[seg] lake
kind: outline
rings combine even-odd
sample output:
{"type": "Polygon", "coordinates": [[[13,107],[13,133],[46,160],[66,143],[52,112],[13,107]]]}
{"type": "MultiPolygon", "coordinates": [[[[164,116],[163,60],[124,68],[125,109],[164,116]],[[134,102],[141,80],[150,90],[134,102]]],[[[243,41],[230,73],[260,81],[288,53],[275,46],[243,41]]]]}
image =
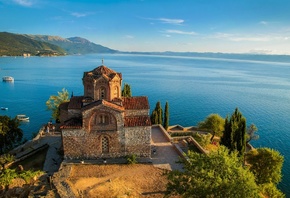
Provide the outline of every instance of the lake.
{"type": "Polygon", "coordinates": [[[14,117],[18,114],[25,114],[30,117],[30,122],[21,124],[26,139],[31,139],[33,133],[38,132],[39,128],[50,120],[50,112],[46,110],[45,103],[51,95],[56,95],[63,87],[75,95],[83,95],[82,75],[84,71],[89,71],[102,64],[102,58],[105,66],[123,74],[123,82],[131,85],[132,94],[135,96],[148,95],[151,110],[155,108],[156,101],[160,101],[164,109],[165,102],[169,101],[170,119],[170,125],[179,124],[183,126],[192,126],[203,120],[211,113],[217,113],[224,117],[233,113],[235,108],[238,107],[247,120],[247,125],[254,123],[258,128],[260,139],[250,142],[256,147],[269,147],[279,151],[285,158],[283,169],[283,180],[279,187],[286,195],[290,197],[290,152],[288,152],[290,145],[290,60],[279,63],[279,58],[269,56],[266,61],[258,59],[254,60],[236,59],[174,56],[138,55],[112,54],[102,54],[98,55],[90,55],[55,57],[32,57],[28,58],[18,57],[0,57],[0,77],[8,75],[16,78],[14,83],[0,82],[0,106],[9,107],[8,111],[0,110],[0,115],[6,115],[14,117]]]}

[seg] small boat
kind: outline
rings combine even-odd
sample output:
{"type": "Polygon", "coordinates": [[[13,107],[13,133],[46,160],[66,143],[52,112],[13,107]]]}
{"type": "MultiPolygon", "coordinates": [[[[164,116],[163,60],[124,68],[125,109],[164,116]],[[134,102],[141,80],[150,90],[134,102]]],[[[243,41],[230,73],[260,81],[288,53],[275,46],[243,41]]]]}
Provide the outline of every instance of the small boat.
{"type": "Polygon", "coordinates": [[[8,107],[1,107],[1,110],[8,110],[8,107]]]}
{"type": "Polygon", "coordinates": [[[20,121],[29,121],[29,117],[25,116],[27,115],[21,114],[19,115],[17,115],[17,119],[20,121]]]}
{"type": "Polygon", "coordinates": [[[14,78],[10,76],[5,76],[1,78],[3,79],[2,80],[5,82],[14,82],[14,78]]]}

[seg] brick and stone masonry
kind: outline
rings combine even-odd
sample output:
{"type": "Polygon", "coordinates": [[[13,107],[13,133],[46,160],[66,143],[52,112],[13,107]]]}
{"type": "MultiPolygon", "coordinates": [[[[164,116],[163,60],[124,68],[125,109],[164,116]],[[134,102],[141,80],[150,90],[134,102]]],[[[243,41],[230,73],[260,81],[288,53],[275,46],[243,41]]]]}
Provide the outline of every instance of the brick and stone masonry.
{"type": "Polygon", "coordinates": [[[87,159],[108,158],[123,157],[134,154],[140,157],[151,157],[151,124],[149,115],[150,109],[147,96],[127,97],[121,97],[122,74],[110,69],[102,65],[89,72],[84,72],[83,80],[84,90],[84,96],[73,96],[69,102],[60,105],[60,117],[62,133],[62,140],[65,159],[87,159]]]}

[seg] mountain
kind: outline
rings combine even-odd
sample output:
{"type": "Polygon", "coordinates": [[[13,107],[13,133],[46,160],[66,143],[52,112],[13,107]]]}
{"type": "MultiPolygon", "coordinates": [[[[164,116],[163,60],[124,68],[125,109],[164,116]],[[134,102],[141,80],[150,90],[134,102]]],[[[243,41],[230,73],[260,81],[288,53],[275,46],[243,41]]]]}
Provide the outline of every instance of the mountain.
{"type": "Polygon", "coordinates": [[[23,35],[5,32],[0,32],[0,56],[21,56],[25,54],[29,54],[33,56],[36,55],[45,55],[49,56],[54,55],[64,55],[67,53],[62,48],[56,45],[47,42],[39,41],[33,39],[23,35]]]}
{"type": "Polygon", "coordinates": [[[24,35],[35,40],[46,42],[59,46],[65,50],[69,54],[80,54],[99,53],[115,53],[119,51],[115,50],[114,50],[95,43],[89,41],[83,38],[79,37],[63,38],[58,36],[40,35],[24,35]]]}

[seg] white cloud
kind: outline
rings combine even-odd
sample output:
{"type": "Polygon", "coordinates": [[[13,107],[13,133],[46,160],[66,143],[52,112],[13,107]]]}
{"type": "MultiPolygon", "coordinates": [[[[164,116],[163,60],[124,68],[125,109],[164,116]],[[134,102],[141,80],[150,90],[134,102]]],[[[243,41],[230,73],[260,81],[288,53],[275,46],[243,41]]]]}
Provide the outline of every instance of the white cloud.
{"type": "Polygon", "coordinates": [[[176,30],[166,30],[165,32],[169,34],[175,34],[190,35],[197,35],[197,33],[192,31],[191,32],[176,30]]]}
{"type": "Polygon", "coordinates": [[[259,37],[229,37],[229,40],[238,42],[243,41],[250,41],[259,42],[263,42],[270,41],[271,39],[270,37],[264,36],[259,36],[261,37],[257,36],[259,37]]]}
{"type": "Polygon", "coordinates": [[[95,13],[90,12],[86,12],[82,13],[78,12],[71,12],[71,15],[77,17],[78,18],[82,17],[86,17],[86,16],[94,14],[95,13]]]}
{"type": "Polygon", "coordinates": [[[233,34],[223,33],[215,33],[214,35],[210,35],[209,38],[220,39],[221,39],[238,42],[248,41],[257,42],[266,42],[274,40],[286,40],[289,38],[287,37],[278,36],[270,35],[265,35],[261,34],[249,35],[233,34]]]}
{"type": "Polygon", "coordinates": [[[160,19],[156,19],[158,20],[162,22],[162,23],[175,24],[181,24],[185,21],[182,19],[176,19],[162,18],[158,18],[160,19]]]}
{"type": "Polygon", "coordinates": [[[226,39],[230,38],[234,36],[233,34],[223,33],[218,32],[218,33],[213,34],[215,35],[211,35],[208,37],[213,38],[222,39],[226,39]]]}
{"type": "Polygon", "coordinates": [[[146,18],[140,17],[143,19],[155,21],[159,21],[161,23],[171,24],[176,25],[180,25],[184,23],[184,20],[182,19],[178,19],[162,18],[146,18]]]}
{"type": "Polygon", "coordinates": [[[259,24],[266,25],[268,25],[268,22],[266,21],[260,21],[259,24]]]}
{"type": "Polygon", "coordinates": [[[135,37],[131,35],[125,35],[125,38],[128,39],[133,39],[135,37]]]}
{"type": "Polygon", "coordinates": [[[13,2],[19,5],[27,7],[31,7],[32,6],[36,3],[35,0],[13,0],[13,2]]]}

